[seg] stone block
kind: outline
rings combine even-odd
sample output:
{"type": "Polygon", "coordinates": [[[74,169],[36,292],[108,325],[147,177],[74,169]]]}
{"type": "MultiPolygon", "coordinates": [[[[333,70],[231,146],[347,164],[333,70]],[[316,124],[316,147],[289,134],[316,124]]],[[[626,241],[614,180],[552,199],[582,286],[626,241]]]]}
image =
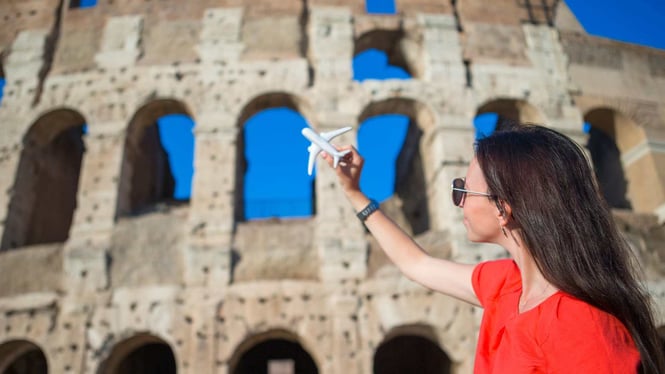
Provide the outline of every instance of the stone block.
{"type": "Polygon", "coordinates": [[[143,28],[143,16],[123,16],[110,18],[107,22],[105,27],[101,45],[99,52],[95,55],[95,60],[99,67],[112,69],[125,66],[133,65],[138,57],[142,54],[141,35],[143,28]]]}

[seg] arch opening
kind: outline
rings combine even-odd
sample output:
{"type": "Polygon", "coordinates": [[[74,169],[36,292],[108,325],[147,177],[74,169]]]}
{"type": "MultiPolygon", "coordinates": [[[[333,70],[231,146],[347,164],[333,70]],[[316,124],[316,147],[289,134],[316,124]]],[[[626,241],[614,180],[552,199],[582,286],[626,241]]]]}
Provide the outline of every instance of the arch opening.
{"type": "Polygon", "coordinates": [[[604,197],[610,207],[618,209],[633,209],[636,190],[640,186],[630,186],[629,178],[622,158],[625,154],[645,139],[643,131],[629,119],[613,109],[607,108],[598,108],[590,111],[584,116],[585,127],[589,135],[586,146],[589,152],[599,186],[604,197]]]}
{"type": "Polygon", "coordinates": [[[488,136],[492,134],[497,128],[499,123],[500,117],[498,113],[494,112],[485,112],[477,115],[474,119],[475,139],[480,139],[488,136]]]}
{"type": "Polygon", "coordinates": [[[273,218],[305,218],[315,214],[315,178],[307,174],[308,142],[300,133],[301,129],[312,125],[307,119],[307,106],[297,97],[284,93],[270,93],[256,98],[247,104],[241,113],[238,126],[242,129],[238,133],[237,150],[235,212],[236,222],[273,218]]]}
{"type": "Polygon", "coordinates": [[[68,109],[59,109],[43,115],[32,125],[23,140],[23,147],[15,177],[2,243],[3,250],[30,245],[63,242],[67,240],[77,203],[78,184],[83,156],[85,149],[83,139],[85,131],[85,119],[78,113],[68,109]]]}
{"type": "Polygon", "coordinates": [[[358,148],[365,156],[365,165],[361,181],[361,189],[369,196],[385,203],[382,207],[397,221],[415,235],[426,232],[430,227],[429,203],[427,189],[426,150],[420,149],[425,130],[432,127],[433,119],[428,110],[420,103],[407,99],[389,99],[369,105],[361,115],[359,120],[361,124],[358,133],[358,148]]]}
{"type": "Polygon", "coordinates": [[[190,199],[191,193],[192,178],[194,171],[194,148],[195,144],[193,132],[194,122],[189,116],[181,114],[170,114],[160,117],[157,121],[157,125],[160,141],[166,153],[169,165],[174,181],[173,194],[168,197],[176,201],[185,202],[190,199]]]}
{"type": "Polygon", "coordinates": [[[134,215],[152,211],[159,205],[181,205],[189,202],[193,169],[194,139],[192,131],[195,124],[184,105],[178,101],[163,99],[148,103],[136,112],[129,125],[125,142],[120,177],[116,217],[134,215]],[[176,175],[180,180],[176,182],[176,175]]]}
{"type": "Polygon", "coordinates": [[[241,352],[237,353],[237,359],[233,360],[229,372],[233,374],[263,374],[287,373],[318,374],[318,369],[314,360],[310,355],[298,342],[295,338],[289,335],[277,334],[280,336],[270,336],[273,334],[269,334],[253,342],[247,342],[250,346],[241,352]]]}
{"type": "Polygon", "coordinates": [[[3,343],[0,347],[0,373],[7,374],[48,374],[48,365],[47,360],[42,350],[36,345],[30,342],[23,340],[16,340],[3,343]]]}
{"type": "Polygon", "coordinates": [[[122,374],[126,373],[143,374],[176,374],[176,360],[173,351],[169,345],[159,338],[148,334],[140,334],[119,343],[114,347],[109,356],[100,367],[99,374],[122,374]]]}
{"type": "Polygon", "coordinates": [[[373,360],[373,374],[395,374],[411,372],[430,374],[447,374],[451,372],[452,362],[446,353],[438,346],[429,339],[416,335],[405,334],[395,336],[382,343],[375,352],[373,360]]]}
{"type": "Polygon", "coordinates": [[[395,0],[365,0],[365,7],[368,14],[396,14],[395,0]]]}
{"type": "Polygon", "coordinates": [[[71,9],[80,8],[86,8],[95,7],[97,4],[97,0],[70,0],[69,4],[69,8],[71,9]]]}
{"type": "Polygon", "coordinates": [[[526,101],[518,99],[499,98],[499,99],[490,100],[479,107],[475,118],[481,118],[490,123],[489,118],[495,117],[495,125],[488,124],[487,129],[483,129],[480,135],[485,137],[495,130],[499,130],[505,126],[514,123],[524,124],[529,123],[544,125],[544,118],[538,109],[526,101]]]}
{"type": "Polygon", "coordinates": [[[3,60],[2,62],[4,54],[0,52],[0,103],[1,105],[4,95],[4,88],[6,84],[6,79],[4,71],[3,60]]]}
{"type": "Polygon", "coordinates": [[[413,77],[417,78],[421,76],[423,68],[419,65],[418,50],[415,42],[408,38],[403,30],[371,30],[357,38],[354,45],[353,62],[353,80],[362,81],[366,79],[409,79],[413,77]]]}

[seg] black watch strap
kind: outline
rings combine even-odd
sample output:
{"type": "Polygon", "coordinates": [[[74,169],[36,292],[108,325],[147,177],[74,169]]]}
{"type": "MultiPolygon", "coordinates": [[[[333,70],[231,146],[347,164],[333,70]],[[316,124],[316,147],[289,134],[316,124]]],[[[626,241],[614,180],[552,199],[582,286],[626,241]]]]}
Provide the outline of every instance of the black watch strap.
{"type": "Polygon", "coordinates": [[[360,221],[363,222],[373,213],[378,210],[379,210],[379,204],[378,202],[374,200],[370,200],[370,203],[363,209],[357,213],[357,216],[360,221]]]}

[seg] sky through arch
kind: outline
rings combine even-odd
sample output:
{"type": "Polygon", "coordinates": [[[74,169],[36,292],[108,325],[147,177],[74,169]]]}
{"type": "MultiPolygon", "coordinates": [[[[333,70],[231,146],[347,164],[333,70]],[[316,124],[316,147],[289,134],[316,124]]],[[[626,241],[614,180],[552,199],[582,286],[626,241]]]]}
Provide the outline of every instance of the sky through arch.
{"type": "Polygon", "coordinates": [[[261,111],[249,118],[243,126],[246,167],[243,186],[245,220],[262,219],[274,217],[293,218],[310,216],[314,213],[313,200],[313,176],[307,175],[308,148],[309,143],[299,132],[305,127],[309,127],[308,123],[300,113],[285,107],[278,107],[261,111]]]}
{"type": "Polygon", "coordinates": [[[0,103],[1,105],[4,94],[4,89],[6,82],[4,77],[0,77],[0,103]]]}
{"type": "MultiPolygon", "coordinates": [[[[361,190],[371,198],[381,202],[391,197],[394,193],[396,175],[395,171],[397,159],[404,143],[410,121],[409,116],[393,113],[385,113],[367,119],[359,125],[357,143],[359,152],[364,155],[365,163],[360,182],[361,190]]],[[[386,51],[370,48],[354,56],[352,64],[353,70],[353,81],[362,82],[369,80],[411,79],[410,74],[402,67],[390,65],[386,51]]],[[[367,8],[371,7],[368,1],[367,8]]],[[[390,9],[384,9],[386,13],[390,9]]]]}
{"type": "Polygon", "coordinates": [[[194,173],[194,122],[189,116],[181,114],[172,114],[163,116],[157,120],[157,124],[161,143],[169,158],[169,163],[175,182],[175,188],[173,198],[176,200],[189,200],[191,192],[192,177],[194,173]]]}
{"type": "MultiPolygon", "coordinates": [[[[394,194],[396,162],[405,140],[410,120],[408,116],[398,114],[386,113],[381,115],[370,117],[360,124],[357,133],[357,145],[365,160],[365,164],[360,183],[361,190],[371,198],[381,202],[389,198],[394,194]]],[[[411,79],[410,74],[401,67],[390,65],[388,55],[383,51],[374,48],[370,48],[355,55],[352,62],[353,74],[353,81],[360,82],[371,80],[402,79],[411,79]]],[[[371,14],[396,14],[395,0],[366,0],[366,11],[371,14]]]]}
{"type": "Polygon", "coordinates": [[[395,0],[366,0],[365,4],[367,13],[374,14],[396,14],[396,9],[395,0]]]}

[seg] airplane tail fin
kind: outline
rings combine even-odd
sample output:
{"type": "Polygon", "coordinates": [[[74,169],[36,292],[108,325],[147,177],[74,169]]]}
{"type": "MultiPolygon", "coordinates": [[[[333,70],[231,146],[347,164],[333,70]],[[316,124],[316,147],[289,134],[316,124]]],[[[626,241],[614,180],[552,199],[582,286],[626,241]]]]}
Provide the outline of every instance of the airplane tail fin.
{"type": "Polygon", "coordinates": [[[334,155],[334,168],[336,168],[338,164],[340,159],[347,154],[350,153],[351,150],[344,150],[346,151],[339,152],[334,155]]]}

